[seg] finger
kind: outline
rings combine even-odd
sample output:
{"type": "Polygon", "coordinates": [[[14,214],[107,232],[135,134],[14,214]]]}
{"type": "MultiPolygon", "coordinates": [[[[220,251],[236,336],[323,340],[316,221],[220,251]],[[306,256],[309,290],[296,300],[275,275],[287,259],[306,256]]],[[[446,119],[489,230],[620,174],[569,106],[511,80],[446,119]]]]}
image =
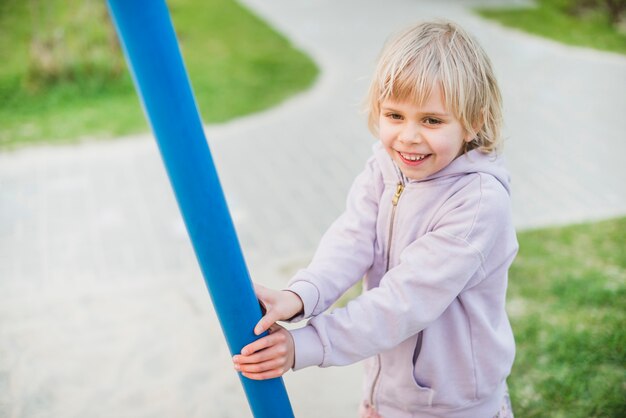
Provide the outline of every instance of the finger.
{"type": "Polygon", "coordinates": [[[278,358],[257,364],[249,365],[239,365],[238,371],[239,371],[245,376],[252,379],[260,380],[278,377],[282,375],[289,369],[285,367],[285,358],[278,358]]]}
{"type": "Polygon", "coordinates": [[[267,312],[259,321],[256,325],[254,329],[255,335],[260,335],[274,325],[276,321],[281,319],[279,315],[275,311],[270,308],[267,312]]]}
{"type": "Polygon", "coordinates": [[[242,372],[243,376],[249,379],[256,380],[265,380],[275,378],[277,378],[283,375],[285,371],[281,368],[277,368],[272,370],[260,373],[246,373],[242,372]]]}
{"type": "Polygon", "coordinates": [[[272,309],[272,305],[275,299],[272,290],[254,282],[253,284],[256,296],[261,306],[262,313],[262,317],[255,326],[254,331],[255,335],[259,335],[266,331],[270,326],[280,319],[278,314],[272,309]]]}
{"type": "Polygon", "coordinates": [[[261,334],[269,328],[273,323],[270,318],[269,320],[267,313],[266,315],[262,317],[256,325],[253,331],[255,335],[259,335],[261,334]]]}
{"type": "Polygon", "coordinates": [[[286,359],[287,353],[287,349],[283,344],[279,344],[267,348],[257,352],[251,355],[241,355],[233,357],[233,362],[238,365],[251,364],[258,364],[275,359],[280,358],[286,359]]]}
{"type": "Polygon", "coordinates": [[[281,340],[277,333],[273,335],[269,335],[261,338],[253,342],[242,348],[241,353],[244,356],[249,356],[256,352],[257,352],[266,348],[274,345],[281,340]]]}
{"type": "Polygon", "coordinates": [[[272,294],[272,290],[262,285],[255,283],[253,283],[254,290],[257,297],[259,299],[263,301],[269,301],[270,298],[271,300],[272,294]]]}
{"type": "Polygon", "coordinates": [[[250,364],[239,364],[239,371],[246,373],[262,373],[273,370],[279,368],[284,368],[285,362],[284,358],[278,357],[280,358],[273,358],[269,360],[263,362],[250,364]]]}

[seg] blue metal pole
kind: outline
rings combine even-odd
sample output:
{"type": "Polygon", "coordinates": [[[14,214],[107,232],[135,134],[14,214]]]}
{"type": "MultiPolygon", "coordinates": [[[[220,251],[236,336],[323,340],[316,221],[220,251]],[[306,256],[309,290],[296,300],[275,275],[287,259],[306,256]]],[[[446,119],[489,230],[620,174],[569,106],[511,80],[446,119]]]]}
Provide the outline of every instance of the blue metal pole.
{"type": "MultiPolygon", "coordinates": [[[[262,316],[204,133],[201,121],[184,65],[168,10],[164,0],[108,0],[108,6],[124,50],[142,104],[155,136],[208,289],[231,354],[239,353],[242,347],[258,338],[253,333],[253,327],[262,316]]],[[[273,418],[294,417],[282,378],[260,381],[254,381],[239,375],[251,409],[255,418],[273,418]]]]}

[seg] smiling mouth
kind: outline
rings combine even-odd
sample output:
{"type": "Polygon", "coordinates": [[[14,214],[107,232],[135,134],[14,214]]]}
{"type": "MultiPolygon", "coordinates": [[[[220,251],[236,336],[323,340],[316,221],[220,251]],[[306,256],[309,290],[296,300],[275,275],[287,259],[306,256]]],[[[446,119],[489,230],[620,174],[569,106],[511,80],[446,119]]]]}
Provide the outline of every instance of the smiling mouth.
{"type": "Polygon", "coordinates": [[[408,165],[417,165],[421,163],[426,159],[432,155],[430,154],[418,154],[408,153],[398,152],[398,154],[403,162],[408,165]]]}

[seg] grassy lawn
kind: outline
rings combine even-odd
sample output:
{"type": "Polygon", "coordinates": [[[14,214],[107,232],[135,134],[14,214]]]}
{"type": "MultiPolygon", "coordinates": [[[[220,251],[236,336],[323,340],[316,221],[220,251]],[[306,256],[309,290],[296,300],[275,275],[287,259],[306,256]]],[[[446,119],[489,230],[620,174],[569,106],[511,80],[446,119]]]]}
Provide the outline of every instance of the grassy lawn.
{"type": "Polygon", "coordinates": [[[513,27],[567,44],[587,47],[626,54],[626,16],[622,15],[621,22],[613,22],[603,5],[607,0],[586,1],[582,0],[536,0],[537,6],[529,8],[512,8],[508,7],[503,9],[481,8],[475,10],[483,17],[497,21],[507,26],[513,27]],[[587,3],[586,7],[580,5],[587,3]]]}
{"type": "Polygon", "coordinates": [[[626,217],[592,224],[524,232],[519,234],[520,252],[510,271],[509,309],[517,343],[517,358],[509,383],[516,417],[626,417],[626,217]]]}
{"type": "MultiPolygon", "coordinates": [[[[53,142],[73,141],[85,137],[109,137],[149,130],[110,23],[104,3],[81,0],[4,0],[0,5],[0,150],[42,141],[53,142]]],[[[312,85],[317,73],[316,67],[308,57],[291,46],[289,42],[233,0],[168,0],[168,4],[200,110],[205,123],[220,122],[267,108],[312,85]]]]}

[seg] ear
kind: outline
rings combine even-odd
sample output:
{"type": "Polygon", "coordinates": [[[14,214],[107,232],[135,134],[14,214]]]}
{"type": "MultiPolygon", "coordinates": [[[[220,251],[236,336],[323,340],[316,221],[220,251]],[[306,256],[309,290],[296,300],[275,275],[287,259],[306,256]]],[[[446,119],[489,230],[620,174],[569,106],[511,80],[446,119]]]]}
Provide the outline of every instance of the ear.
{"type": "Polygon", "coordinates": [[[479,126],[473,126],[471,131],[466,131],[465,138],[464,136],[464,141],[468,143],[472,141],[477,138],[477,135],[481,128],[482,128],[482,124],[477,125],[479,126]]]}
{"type": "Polygon", "coordinates": [[[475,139],[478,133],[482,128],[484,124],[483,122],[483,118],[481,116],[481,119],[472,124],[472,131],[466,131],[466,135],[464,139],[465,142],[470,142],[475,139]]]}

